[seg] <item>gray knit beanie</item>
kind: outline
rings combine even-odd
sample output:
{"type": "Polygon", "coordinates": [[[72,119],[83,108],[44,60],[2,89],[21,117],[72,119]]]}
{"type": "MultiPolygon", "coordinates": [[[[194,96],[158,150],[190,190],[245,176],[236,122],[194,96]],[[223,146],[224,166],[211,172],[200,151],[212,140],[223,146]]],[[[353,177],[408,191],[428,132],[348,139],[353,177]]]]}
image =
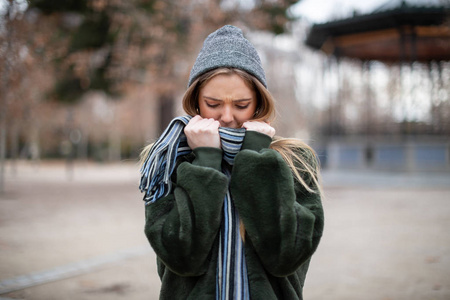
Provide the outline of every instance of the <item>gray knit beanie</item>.
{"type": "Polygon", "coordinates": [[[243,70],[253,75],[267,88],[265,73],[259,55],[254,47],[243,35],[241,29],[230,25],[226,25],[210,34],[205,40],[202,48],[191,71],[188,83],[188,87],[201,75],[206,72],[221,67],[231,67],[243,70]]]}

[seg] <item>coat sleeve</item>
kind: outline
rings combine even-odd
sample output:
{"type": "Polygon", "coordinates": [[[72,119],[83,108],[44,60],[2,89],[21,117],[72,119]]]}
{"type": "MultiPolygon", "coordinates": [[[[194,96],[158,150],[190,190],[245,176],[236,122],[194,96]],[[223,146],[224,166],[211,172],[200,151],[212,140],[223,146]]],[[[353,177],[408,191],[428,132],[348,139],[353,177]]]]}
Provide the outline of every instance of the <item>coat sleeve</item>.
{"type": "Polygon", "coordinates": [[[222,150],[207,147],[194,149],[195,159],[191,162],[185,161],[178,165],[174,179],[172,191],[169,195],[146,206],[146,216],[145,233],[152,247],[160,260],[173,272],[182,276],[197,276],[206,272],[209,256],[215,239],[220,229],[221,216],[224,198],[228,187],[228,179],[221,171],[222,150]]]}
{"type": "MultiPolygon", "coordinates": [[[[236,157],[230,184],[232,196],[246,229],[246,240],[250,240],[264,268],[272,275],[280,277],[292,274],[305,262],[309,259],[318,246],[323,230],[323,212],[319,193],[310,193],[298,182],[294,180],[291,170],[276,150],[268,149],[270,138],[259,133],[247,132],[246,139],[253,140],[252,142],[244,141],[243,149],[236,157]]],[[[310,184],[312,179],[303,177],[310,184]]]]}

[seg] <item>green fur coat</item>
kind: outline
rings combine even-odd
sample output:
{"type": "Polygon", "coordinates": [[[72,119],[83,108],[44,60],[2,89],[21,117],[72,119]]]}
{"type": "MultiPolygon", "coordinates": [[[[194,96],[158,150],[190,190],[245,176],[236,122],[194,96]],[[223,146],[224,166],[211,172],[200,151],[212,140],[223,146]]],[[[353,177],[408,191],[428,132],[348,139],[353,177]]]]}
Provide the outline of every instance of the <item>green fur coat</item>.
{"type": "MultiPolygon", "coordinates": [[[[302,299],[302,290],[311,256],[317,248],[323,231],[324,219],[320,196],[309,192],[299,183],[294,180],[290,169],[278,152],[268,148],[271,142],[270,137],[256,132],[247,131],[241,151],[236,156],[230,181],[221,171],[222,150],[214,148],[196,148],[191,155],[183,157],[178,163],[173,176],[173,189],[171,193],[146,207],[146,218],[145,233],[152,247],[157,254],[158,272],[162,282],[160,299],[176,300],[181,299],[215,299],[217,254],[224,197],[229,185],[233,200],[246,229],[245,244],[245,252],[251,298],[257,300],[286,299],[291,300],[302,299]]],[[[306,182],[312,182],[306,178],[306,182]]]]}

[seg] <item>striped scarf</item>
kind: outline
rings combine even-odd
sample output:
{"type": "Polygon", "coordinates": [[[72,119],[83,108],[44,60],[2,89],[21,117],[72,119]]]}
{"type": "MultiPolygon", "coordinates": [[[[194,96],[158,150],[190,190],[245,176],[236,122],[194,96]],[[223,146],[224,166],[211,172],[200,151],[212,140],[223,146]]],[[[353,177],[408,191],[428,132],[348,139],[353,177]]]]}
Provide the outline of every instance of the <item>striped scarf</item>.
{"type": "MultiPolygon", "coordinates": [[[[222,223],[221,222],[216,280],[216,299],[220,300],[239,299],[250,299],[247,272],[243,244],[239,229],[240,222],[238,213],[233,203],[229,189],[225,196],[222,223]]],[[[174,119],[152,147],[140,171],[141,175],[140,190],[145,193],[144,202],[148,205],[169,194],[172,188],[172,184],[170,178],[174,170],[177,157],[192,153],[183,130],[191,118],[190,116],[182,116],[174,119]]],[[[219,132],[223,153],[223,160],[232,167],[236,154],[240,151],[245,134],[245,129],[241,128],[237,129],[220,127],[219,132]]],[[[224,167],[223,172],[229,179],[231,174],[228,168],[224,167]]]]}

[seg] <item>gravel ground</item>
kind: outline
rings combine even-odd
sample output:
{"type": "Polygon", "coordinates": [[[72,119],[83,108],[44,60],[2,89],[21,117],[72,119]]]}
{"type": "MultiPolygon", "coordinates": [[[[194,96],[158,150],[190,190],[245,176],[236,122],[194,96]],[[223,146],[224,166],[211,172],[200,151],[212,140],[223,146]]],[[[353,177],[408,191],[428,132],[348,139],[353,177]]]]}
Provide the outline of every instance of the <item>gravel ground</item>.
{"type": "MultiPolygon", "coordinates": [[[[158,299],[160,282],[156,270],[155,257],[143,234],[144,219],[143,206],[138,188],[138,167],[135,163],[106,164],[78,163],[70,170],[62,162],[45,162],[34,164],[19,161],[14,172],[8,164],[6,170],[6,192],[0,196],[0,299],[71,300],[158,299]]],[[[450,299],[450,235],[446,232],[450,225],[450,174],[401,174],[346,171],[324,172],[326,225],[324,238],[311,263],[304,291],[305,300],[337,299],[348,300],[445,300],[450,299]]]]}

